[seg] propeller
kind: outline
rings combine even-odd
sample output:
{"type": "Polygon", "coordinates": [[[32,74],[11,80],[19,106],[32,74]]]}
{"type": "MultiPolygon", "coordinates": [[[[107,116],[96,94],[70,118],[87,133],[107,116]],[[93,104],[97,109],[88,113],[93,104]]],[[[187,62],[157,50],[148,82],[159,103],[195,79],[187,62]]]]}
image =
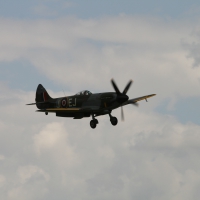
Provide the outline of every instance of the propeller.
{"type": "MultiPolygon", "coordinates": [[[[111,79],[111,83],[117,95],[116,101],[121,104],[122,104],[128,100],[130,98],[126,95],[133,81],[131,80],[130,80],[124,89],[125,90],[121,93],[116,84],[114,80],[115,79],[111,79]]],[[[124,114],[122,106],[121,107],[121,120],[124,121],[124,114]]],[[[132,104],[135,105],[137,105],[137,103],[132,104]]]]}
{"type": "Polygon", "coordinates": [[[124,116],[123,107],[121,105],[121,120],[124,121],[124,116]]]}

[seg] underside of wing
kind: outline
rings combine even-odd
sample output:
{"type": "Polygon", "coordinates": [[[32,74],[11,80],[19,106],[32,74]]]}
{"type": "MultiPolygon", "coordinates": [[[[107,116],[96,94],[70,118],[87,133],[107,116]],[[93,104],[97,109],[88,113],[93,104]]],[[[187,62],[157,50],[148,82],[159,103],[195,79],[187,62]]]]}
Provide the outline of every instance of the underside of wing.
{"type": "Polygon", "coordinates": [[[55,113],[57,117],[73,117],[75,119],[81,119],[85,117],[90,117],[90,112],[88,112],[89,110],[78,108],[49,108],[45,109],[37,110],[37,112],[44,112],[48,114],[49,112],[51,113],[55,113]]]}
{"type": "Polygon", "coordinates": [[[65,113],[70,112],[77,112],[81,110],[80,108],[46,108],[48,109],[37,110],[37,112],[67,112],[65,113]]]}

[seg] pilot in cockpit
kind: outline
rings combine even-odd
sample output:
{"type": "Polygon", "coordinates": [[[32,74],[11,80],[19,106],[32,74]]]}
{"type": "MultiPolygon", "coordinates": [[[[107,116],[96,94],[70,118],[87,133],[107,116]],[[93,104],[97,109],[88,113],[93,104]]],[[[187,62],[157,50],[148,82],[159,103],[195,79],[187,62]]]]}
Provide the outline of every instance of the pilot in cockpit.
{"type": "Polygon", "coordinates": [[[85,90],[83,91],[82,91],[76,94],[77,96],[80,95],[89,95],[93,93],[89,92],[91,91],[85,90]]]}

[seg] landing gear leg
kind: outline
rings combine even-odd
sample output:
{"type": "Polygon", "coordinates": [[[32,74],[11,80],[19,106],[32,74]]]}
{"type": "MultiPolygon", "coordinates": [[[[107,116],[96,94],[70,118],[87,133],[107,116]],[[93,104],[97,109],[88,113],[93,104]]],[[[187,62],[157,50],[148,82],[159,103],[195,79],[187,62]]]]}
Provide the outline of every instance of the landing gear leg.
{"type": "Polygon", "coordinates": [[[95,119],[94,114],[92,114],[92,120],[90,122],[91,129],[92,127],[93,129],[96,128],[97,123],[98,125],[98,121],[99,120],[95,119]]]}
{"type": "Polygon", "coordinates": [[[118,119],[115,117],[110,114],[112,113],[109,113],[110,119],[111,124],[114,126],[116,126],[118,122],[118,119]]]}

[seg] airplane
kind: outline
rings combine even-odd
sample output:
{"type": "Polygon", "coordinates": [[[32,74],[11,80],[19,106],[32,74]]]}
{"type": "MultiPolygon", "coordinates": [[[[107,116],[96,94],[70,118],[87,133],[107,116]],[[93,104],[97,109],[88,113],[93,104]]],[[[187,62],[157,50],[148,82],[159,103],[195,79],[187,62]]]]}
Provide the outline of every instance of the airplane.
{"type": "Polygon", "coordinates": [[[96,93],[94,94],[87,90],[82,91],[72,96],[68,96],[57,98],[51,98],[44,87],[40,83],[37,88],[36,93],[35,103],[25,104],[28,105],[36,105],[39,110],[36,111],[40,112],[44,112],[47,116],[49,112],[50,113],[55,113],[57,117],[73,117],[73,119],[81,119],[85,117],[89,117],[92,116],[90,123],[91,128],[95,129],[98,123],[99,123],[96,117],[109,114],[111,125],[116,126],[118,122],[117,118],[111,115],[112,110],[116,109],[121,107],[121,117],[123,121],[124,119],[123,106],[130,104],[138,106],[138,101],[145,100],[156,95],[156,94],[147,95],[129,100],[127,93],[133,81],[131,79],[121,93],[114,80],[111,78],[111,83],[115,91],[115,92],[96,93]]]}

